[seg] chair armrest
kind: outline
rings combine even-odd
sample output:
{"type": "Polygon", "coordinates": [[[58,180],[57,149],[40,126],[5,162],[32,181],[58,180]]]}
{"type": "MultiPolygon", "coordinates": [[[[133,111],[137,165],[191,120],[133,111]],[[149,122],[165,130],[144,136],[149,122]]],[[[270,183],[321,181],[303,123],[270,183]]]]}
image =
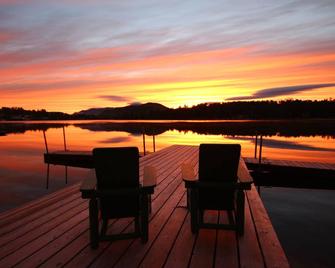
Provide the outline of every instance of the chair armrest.
{"type": "Polygon", "coordinates": [[[198,182],[200,181],[196,180],[184,180],[185,186],[187,188],[196,188],[198,186],[198,182]]]}
{"type": "Polygon", "coordinates": [[[96,189],[96,178],[91,177],[84,180],[83,181],[80,187],[80,190],[82,194],[82,198],[89,198],[93,197],[94,193],[96,189]]]}
{"type": "Polygon", "coordinates": [[[152,194],[154,193],[154,189],[156,185],[152,185],[154,186],[143,186],[140,188],[142,193],[147,194],[152,194]]]}
{"type": "Polygon", "coordinates": [[[184,181],[188,181],[192,182],[197,181],[196,174],[195,174],[193,166],[189,163],[182,163],[181,168],[182,178],[184,181]]]}
{"type": "Polygon", "coordinates": [[[248,190],[252,189],[251,188],[251,184],[253,183],[253,179],[243,159],[241,158],[240,158],[238,170],[238,175],[237,173],[239,183],[241,188],[248,190]]]}
{"type": "Polygon", "coordinates": [[[155,167],[151,166],[144,166],[143,183],[143,187],[152,187],[156,186],[157,178],[157,172],[155,167]]]}
{"type": "Polygon", "coordinates": [[[184,162],[183,164],[182,162],[181,168],[182,178],[185,184],[186,189],[187,188],[191,188],[195,187],[198,181],[198,179],[195,174],[193,166],[189,163],[184,162]]]}

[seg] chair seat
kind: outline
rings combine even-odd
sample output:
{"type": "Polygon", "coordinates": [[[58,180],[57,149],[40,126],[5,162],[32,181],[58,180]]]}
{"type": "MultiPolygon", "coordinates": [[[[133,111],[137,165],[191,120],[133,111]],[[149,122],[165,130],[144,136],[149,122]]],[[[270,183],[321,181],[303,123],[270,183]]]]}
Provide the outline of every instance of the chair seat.
{"type": "Polygon", "coordinates": [[[235,206],[235,191],[229,190],[231,189],[225,190],[217,190],[216,188],[208,189],[209,188],[203,189],[199,188],[199,194],[198,198],[199,206],[200,209],[217,210],[233,210],[235,206]]]}
{"type": "Polygon", "coordinates": [[[102,218],[105,219],[109,218],[110,219],[126,217],[134,217],[139,215],[140,211],[139,212],[140,208],[139,202],[140,204],[140,199],[139,195],[135,195],[137,196],[117,196],[111,197],[99,198],[99,204],[102,218]]]}

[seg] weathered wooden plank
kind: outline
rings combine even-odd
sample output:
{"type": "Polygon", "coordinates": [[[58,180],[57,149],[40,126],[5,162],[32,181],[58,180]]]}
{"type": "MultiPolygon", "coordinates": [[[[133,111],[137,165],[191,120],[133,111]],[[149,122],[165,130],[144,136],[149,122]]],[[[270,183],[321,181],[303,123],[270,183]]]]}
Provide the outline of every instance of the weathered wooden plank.
{"type": "Polygon", "coordinates": [[[260,247],[258,243],[257,236],[255,228],[248,204],[246,202],[245,209],[245,219],[244,236],[238,236],[238,244],[240,260],[240,267],[265,267],[260,247]]]}
{"type": "Polygon", "coordinates": [[[167,178],[167,174],[169,174],[177,162],[181,161],[182,158],[183,160],[183,156],[192,149],[188,148],[185,151],[185,148],[177,148],[175,152],[168,156],[163,158],[156,162],[149,164],[155,167],[160,167],[157,171],[157,177],[158,175],[157,182],[157,186],[161,183],[167,178]]]}
{"type": "Polygon", "coordinates": [[[176,177],[179,172],[179,169],[177,168],[186,156],[189,156],[194,149],[192,149],[192,147],[185,148],[187,149],[186,151],[184,146],[184,150],[177,152],[178,154],[175,155],[171,158],[167,160],[168,159],[163,159],[163,161],[159,164],[161,165],[158,174],[158,181],[157,186],[155,190],[155,194],[153,195],[153,199],[154,198],[160,194],[162,189],[168,185],[175,180],[176,177]]]}
{"type": "Polygon", "coordinates": [[[267,267],[289,267],[287,258],[281,245],[278,239],[275,231],[273,227],[262,202],[254,186],[250,189],[252,190],[247,192],[247,202],[250,208],[251,213],[255,226],[256,231],[258,235],[259,244],[263,253],[264,259],[267,267]]]}
{"type": "MultiPolygon", "coordinates": [[[[51,222],[55,224],[67,215],[64,213],[71,213],[71,210],[76,208],[82,204],[86,201],[80,199],[78,195],[77,197],[70,202],[64,203],[63,206],[58,206],[54,209],[49,211],[49,213],[43,214],[39,217],[37,217],[33,214],[31,218],[34,220],[30,220],[24,221],[25,218],[22,219],[23,223],[13,227],[16,228],[10,228],[10,232],[9,232],[4,235],[0,237],[0,246],[2,247],[6,246],[6,244],[15,242],[14,240],[27,234],[31,235],[32,232],[36,233],[36,231],[41,231],[45,225],[51,222]]],[[[31,217],[26,217],[29,218],[31,217]]]]}
{"type": "Polygon", "coordinates": [[[175,207],[181,199],[185,191],[183,186],[181,182],[178,186],[173,192],[164,204],[163,206],[153,218],[150,222],[149,227],[149,239],[146,244],[142,244],[140,240],[136,239],[122,256],[116,264],[116,267],[125,267],[138,266],[148,250],[149,250],[153,242],[159,234],[166,221],[172,213],[175,207]]]}
{"type": "Polygon", "coordinates": [[[188,212],[188,214],[184,221],[181,229],[179,233],[172,249],[167,259],[164,267],[170,268],[179,267],[188,267],[189,262],[191,258],[192,253],[195,241],[196,241],[196,235],[192,234],[190,226],[190,215],[188,212]]]}
{"type": "MultiPolygon", "coordinates": [[[[174,155],[175,152],[179,150],[186,149],[179,146],[174,145],[163,149],[159,151],[152,154],[147,155],[140,158],[140,160],[139,160],[142,166],[146,164],[151,164],[149,163],[153,161],[156,162],[160,161],[163,158],[168,158],[169,156],[174,155]]],[[[140,168],[142,168],[141,166],[140,168]]]]}
{"type": "MultiPolygon", "coordinates": [[[[215,263],[215,267],[229,267],[233,268],[239,266],[238,252],[238,248],[236,236],[236,232],[229,230],[218,230],[217,236],[216,253],[215,263]]],[[[225,211],[221,211],[219,215],[219,222],[222,224],[228,224],[228,213],[225,211]]]]}
{"type": "MultiPolygon", "coordinates": [[[[120,256],[128,247],[133,241],[133,239],[129,239],[125,240],[122,240],[110,242],[102,242],[98,249],[94,250],[87,246],[82,250],[70,261],[66,263],[65,267],[84,267],[89,265],[91,267],[111,267],[116,261],[120,256]],[[104,260],[104,255],[106,257],[104,260]]],[[[131,229],[130,225],[134,224],[132,219],[119,219],[113,226],[113,233],[125,233],[125,231],[131,229]]],[[[44,267],[49,267],[48,265],[44,267]]]]}
{"type": "MultiPolygon", "coordinates": [[[[217,230],[211,229],[200,229],[195,244],[192,254],[190,263],[190,267],[213,267],[214,263],[216,247],[216,238],[217,230]]],[[[212,211],[208,216],[206,220],[209,222],[213,222],[218,223],[218,211],[212,211]]]]}
{"type": "MultiPolygon", "coordinates": [[[[171,250],[165,262],[164,267],[187,267],[189,263],[192,253],[196,236],[192,234],[190,227],[190,215],[188,212],[179,233],[171,250]]],[[[198,167],[198,149],[195,153],[194,160],[189,158],[189,163],[197,169],[198,167]]],[[[184,209],[187,205],[186,194],[178,205],[184,209]]]]}
{"type": "Polygon", "coordinates": [[[48,195],[27,203],[17,208],[15,208],[7,212],[0,214],[0,227],[8,225],[8,224],[26,216],[32,213],[50,205],[57,201],[62,199],[67,196],[73,193],[75,193],[79,191],[79,183],[64,189],[55,192],[55,193],[48,195]]]}
{"type": "MultiPolygon", "coordinates": [[[[34,209],[30,210],[28,206],[27,211],[29,212],[27,216],[20,217],[14,220],[9,222],[5,225],[0,228],[0,236],[3,236],[5,234],[9,232],[10,232],[18,227],[26,224],[36,219],[37,219],[51,211],[53,211],[75,200],[77,200],[80,195],[79,190],[78,192],[71,194],[66,195],[65,197],[52,203],[48,206],[47,207],[43,207],[36,211],[34,209]]],[[[1,241],[1,237],[0,238],[1,241]]]]}
{"type": "Polygon", "coordinates": [[[40,265],[58,251],[60,250],[67,244],[74,240],[82,234],[85,230],[88,224],[88,219],[84,219],[86,220],[80,222],[60,236],[56,238],[50,243],[46,244],[45,246],[28,257],[18,264],[17,263],[16,267],[23,267],[21,268],[30,267],[36,267],[40,265]]]}
{"type": "Polygon", "coordinates": [[[188,156],[192,151],[191,149],[180,154],[180,157],[177,157],[170,162],[166,163],[166,167],[159,173],[158,183],[154,195],[153,193],[153,197],[156,197],[160,192],[160,188],[165,187],[171,182],[171,179],[174,180],[176,176],[180,173],[179,167],[183,161],[185,156],[188,156]]]}
{"type": "Polygon", "coordinates": [[[181,227],[184,221],[187,214],[187,208],[175,208],[157,238],[153,243],[150,249],[140,264],[140,266],[145,267],[163,267],[164,262],[168,255],[170,250],[171,249],[181,227]]]}
{"type": "MultiPolygon", "coordinates": [[[[49,258],[45,259],[39,267],[60,267],[65,265],[71,261],[75,257],[73,256],[85,255],[85,257],[89,262],[84,266],[88,266],[90,262],[96,258],[110,243],[106,241],[101,242],[99,249],[93,250],[91,249],[89,243],[89,236],[88,223],[86,222],[85,226],[81,229],[85,230],[77,237],[73,240],[67,242],[66,239],[62,249],[56,252],[51,249],[53,252],[50,253],[54,254],[49,258]]],[[[117,220],[111,220],[109,224],[108,231],[109,233],[112,229],[114,233],[118,233],[122,231],[127,225],[133,223],[133,219],[128,218],[117,220]]],[[[80,267],[80,266],[73,264],[73,267],[80,267]]]]}
{"type": "Polygon", "coordinates": [[[57,232],[60,226],[66,222],[72,219],[87,208],[87,204],[86,202],[66,212],[60,217],[46,223],[39,227],[32,230],[24,235],[13,240],[4,245],[0,249],[0,259],[4,258],[11,254],[15,255],[18,250],[24,247],[28,247],[37,240],[44,236],[48,237],[47,235],[50,233],[57,232]]]}
{"type": "Polygon", "coordinates": [[[238,170],[238,174],[237,175],[240,182],[245,183],[252,183],[253,181],[253,180],[244,161],[242,158],[240,158],[238,170]]]}
{"type": "Polygon", "coordinates": [[[82,212],[64,222],[56,228],[53,229],[41,236],[27,244],[21,247],[11,254],[0,260],[0,267],[4,267],[13,266],[18,263],[19,263],[37,251],[43,248],[46,244],[50,243],[58,237],[84,220],[88,218],[88,212],[86,207],[82,212]]]}

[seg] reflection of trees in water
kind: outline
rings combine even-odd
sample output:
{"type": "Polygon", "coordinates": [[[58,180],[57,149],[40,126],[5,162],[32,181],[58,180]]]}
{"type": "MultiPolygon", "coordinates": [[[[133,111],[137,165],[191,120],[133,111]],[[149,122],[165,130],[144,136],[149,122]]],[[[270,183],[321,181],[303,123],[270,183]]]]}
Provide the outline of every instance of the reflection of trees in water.
{"type": "Polygon", "coordinates": [[[39,123],[11,123],[3,122],[1,123],[0,124],[0,136],[15,133],[24,133],[27,131],[45,131],[51,128],[63,128],[61,127],[71,125],[68,123],[39,123]]]}
{"type": "Polygon", "coordinates": [[[176,130],[180,132],[186,132],[191,131],[198,134],[219,135],[231,135],[252,136],[258,134],[258,135],[273,136],[275,135],[288,137],[309,136],[327,136],[331,138],[335,138],[335,120],[310,120],[302,121],[250,121],[202,122],[185,122],[147,123],[143,122],[139,123],[134,123],[130,122],[124,123],[116,123],[112,122],[96,124],[98,123],[82,123],[75,126],[92,131],[124,131],[133,134],[139,134],[144,133],[148,135],[158,135],[170,130],[176,130]]]}
{"type": "Polygon", "coordinates": [[[147,135],[159,135],[169,130],[173,129],[168,126],[166,126],[166,123],[142,123],[144,122],[139,123],[139,122],[135,123],[131,122],[121,123],[108,122],[108,123],[86,123],[75,125],[75,126],[92,131],[114,131],[127,132],[135,136],[140,136],[144,133],[147,135]]]}
{"type": "MultiPolygon", "coordinates": [[[[314,151],[335,152],[335,149],[330,148],[318,147],[305,144],[302,144],[298,142],[268,139],[263,139],[262,141],[262,145],[263,147],[279,149],[301,150],[312,151],[314,151]]],[[[248,141],[255,144],[255,138],[253,137],[247,137],[229,136],[225,136],[226,139],[228,139],[236,141],[248,141]]]]}
{"type": "Polygon", "coordinates": [[[0,124],[0,133],[4,134],[15,133],[23,133],[29,130],[47,130],[50,128],[60,128],[64,126],[73,125],[80,128],[92,131],[114,131],[127,132],[133,135],[137,136],[143,133],[147,135],[158,135],[170,130],[176,130],[180,132],[186,132],[191,131],[198,134],[251,136],[255,135],[274,136],[274,135],[287,137],[310,136],[322,136],[331,138],[335,138],[335,119],[333,120],[287,120],[265,121],[235,121],[213,122],[124,122],[84,122],[86,121],[78,122],[36,123],[6,123],[0,124]]]}

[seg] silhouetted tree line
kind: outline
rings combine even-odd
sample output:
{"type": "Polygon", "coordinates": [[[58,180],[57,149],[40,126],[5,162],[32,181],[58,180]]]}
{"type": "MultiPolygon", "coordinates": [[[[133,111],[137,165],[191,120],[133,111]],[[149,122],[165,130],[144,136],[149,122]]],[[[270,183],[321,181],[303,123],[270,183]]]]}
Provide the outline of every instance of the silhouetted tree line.
{"type": "Polygon", "coordinates": [[[13,108],[6,107],[2,107],[0,110],[0,120],[62,120],[71,119],[71,116],[68,114],[60,112],[48,112],[44,109],[38,110],[26,110],[22,108],[18,107],[11,107],[13,108]]]}
{"type": "Polygon", "coordinates": [[[146,104],[136,107],[129,106],[120,108],[102,108],[100,113],[94,115],[82,113],[74,115],[75,119],[162,119],[174,119],[178,120],[187,119],[191,120],[202,119],[289,119],[299,119],[322,118],[335,118],[335,100],[328,100],[317,101],[305,100],[265,101],[254,101],[215,103],[205,103],[189,107],[180,107],[176,109],[171,109],[166,107],[158,109],[146,104]]]}
{"type": "Polygon", "coordinates": [[[0,120],[39,120],[80,119],[178,119],[213,119],[299,119],[322,118],[335,118],[335,100],[331,99],[322,101],[300,100],[270,101],[254,101],[215,103],[205,103],[189,107],[180,107],[175,109],[171,109],[159,104],[149,103],[136,106],[129,106],[118,108],[96,108],[93,114],[87,111],[83,111],[71,115],[59,112],[48,112],[43,109],[29,111],[22,108],[8,108],[4,107],[0,109],[0,120]]]}
{"type": "Polygon", "coordinates": [[[283,101],[249,101],[239,102],[217,103],[206,103],[197,105],[190,108],[181,107],[172,111],[172,117],[178,119],[294,119],[317,118],[335,118],[335,100],[327,100],[317,101],[305,100],[307,101],[299,100],[287,100],[283,101]]]}

